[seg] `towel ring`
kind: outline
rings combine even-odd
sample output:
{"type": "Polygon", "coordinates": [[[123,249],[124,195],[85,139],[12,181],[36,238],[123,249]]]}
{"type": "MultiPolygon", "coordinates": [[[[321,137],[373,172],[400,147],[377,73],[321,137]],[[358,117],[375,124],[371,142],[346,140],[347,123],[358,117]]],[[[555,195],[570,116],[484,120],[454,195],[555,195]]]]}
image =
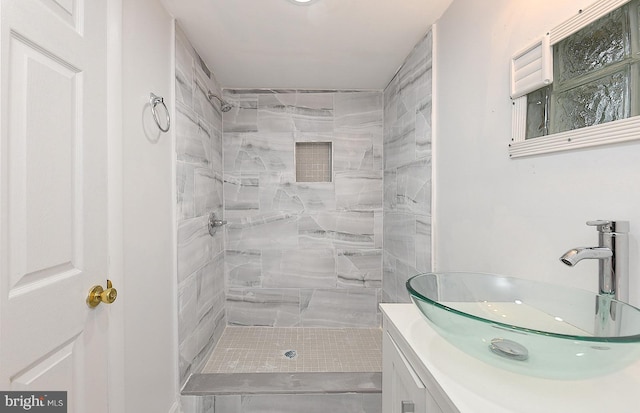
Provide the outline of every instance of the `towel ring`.
{"type": "Polygon", "coordinates": [[[157,125],[162,132],[168,132],[170,128],[170,115],[167,107],[164,102],[163,97],[156,96],[154,93],[150,93],[150,102],[152,114],[155,121],[157,125]],[[164,108],[166,115],[166,128],[163,128],[161,124],[156,111],[156,106],[161,103],[164,108]]]}

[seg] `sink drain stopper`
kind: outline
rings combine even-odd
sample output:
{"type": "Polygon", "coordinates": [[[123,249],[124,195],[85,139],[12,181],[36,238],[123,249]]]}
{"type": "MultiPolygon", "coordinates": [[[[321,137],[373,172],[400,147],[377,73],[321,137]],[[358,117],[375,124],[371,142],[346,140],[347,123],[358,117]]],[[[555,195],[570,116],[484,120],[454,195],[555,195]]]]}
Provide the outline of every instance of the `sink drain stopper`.
{"type": "Polygon", "coordinates": [[[493,353],[505,358],[512,360],[524,361],[528,359],[528,352],[527,348],[520,344],[514,341],[506,339],[498,338],[493,338],[489,347],[489,348],[493,353]]]}

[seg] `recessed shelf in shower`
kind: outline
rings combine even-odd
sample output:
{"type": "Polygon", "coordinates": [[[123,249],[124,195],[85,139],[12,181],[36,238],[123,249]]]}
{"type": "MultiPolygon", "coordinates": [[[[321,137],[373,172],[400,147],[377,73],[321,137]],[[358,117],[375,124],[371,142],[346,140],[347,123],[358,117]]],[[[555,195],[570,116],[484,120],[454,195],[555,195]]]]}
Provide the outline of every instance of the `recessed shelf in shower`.
{"type": "Polygon", "coordinates": [[[296,142],[295,161],[296,159],[296,182],[332,182],[332,142],[296,142]]]}

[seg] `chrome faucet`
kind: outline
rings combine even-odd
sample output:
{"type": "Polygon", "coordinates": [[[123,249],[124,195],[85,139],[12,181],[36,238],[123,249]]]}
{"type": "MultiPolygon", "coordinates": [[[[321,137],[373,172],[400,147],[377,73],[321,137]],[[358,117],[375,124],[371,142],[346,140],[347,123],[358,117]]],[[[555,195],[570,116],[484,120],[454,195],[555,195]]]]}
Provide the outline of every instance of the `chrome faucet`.
{"type": "Polygon", "coordinates": [[[584,259],[599,259],[599,286],[600,294],[612,295],[616,300],[628,302],[628,243],[629,221],[614,221],[600,220],[596,221],[587,221],[587,225],[597,227],[599,235],[599,245],[595,247],[581,247],[572,249],[566,252],[560,259],[566,265],[573,266],[584,259]]]}

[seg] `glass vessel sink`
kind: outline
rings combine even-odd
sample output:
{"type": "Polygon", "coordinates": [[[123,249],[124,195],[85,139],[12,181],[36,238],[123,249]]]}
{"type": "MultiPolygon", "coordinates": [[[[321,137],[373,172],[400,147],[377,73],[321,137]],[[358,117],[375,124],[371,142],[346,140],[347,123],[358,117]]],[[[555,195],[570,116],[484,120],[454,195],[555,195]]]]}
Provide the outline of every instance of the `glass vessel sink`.
{"type": "Polygon", "coordinates": [[[640,357],[640,309],[607,296],[577,289],[499,275],[472,273],[424,273],[407,280],[406,286],[413,301],[436,331],[448,341],[465,352],[490,364],[523,374],[545,378],[576,379],[591,377],[609,373],[625,367],[640,357]]]}

